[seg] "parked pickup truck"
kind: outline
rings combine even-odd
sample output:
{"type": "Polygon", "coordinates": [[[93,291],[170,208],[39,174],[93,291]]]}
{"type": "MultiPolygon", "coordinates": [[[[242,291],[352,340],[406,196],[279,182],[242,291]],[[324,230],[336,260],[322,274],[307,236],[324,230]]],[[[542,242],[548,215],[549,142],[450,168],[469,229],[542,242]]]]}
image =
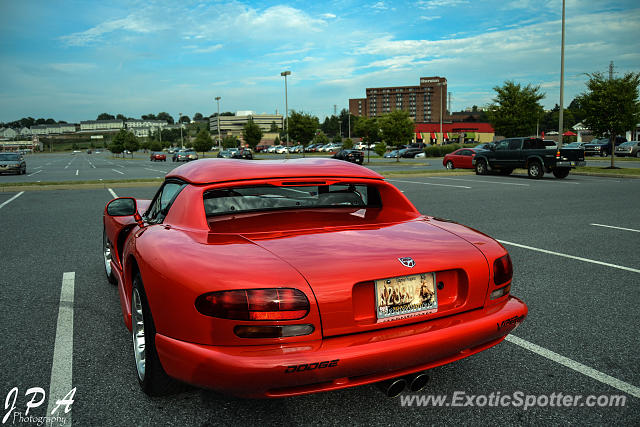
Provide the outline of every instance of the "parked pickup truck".
{"type": "Polygon", "coordinates": [[[527,169],[529,177],[536,179],[542,178],[545,172],[552,172],[556,178],[565,178],[569,173],[571,169],[577,166],[585,166],[584,155],[584,149],[578,148],[562,148],[558,151],[555,147],[547,148],[543,140],[536,138],[510,138],[497,142],[487,151],[479,151],[472,160],[477,175],[483,175],[494,172],[504,175],[510,175],[514,169],[519,168],[527,169]]]}

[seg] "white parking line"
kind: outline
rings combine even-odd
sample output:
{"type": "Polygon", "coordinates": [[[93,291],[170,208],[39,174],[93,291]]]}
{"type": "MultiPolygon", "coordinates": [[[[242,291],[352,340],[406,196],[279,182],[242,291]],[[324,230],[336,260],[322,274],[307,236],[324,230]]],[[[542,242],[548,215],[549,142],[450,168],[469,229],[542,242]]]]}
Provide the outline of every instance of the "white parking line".
{"type": "Polygon", "coordinates": [[[633,229],[621,227],[607,225],[601,224],[593,223],[589,225],[603,227],[621,230],[626,231],[636,232],[640,232],[640,230],[633,229]]]}
{"type": "Polygon", "coordinates": [[[451,180],[458,181],[475,182],[486,183],[504,185],[525,186],[530,186],[529,184],[521,183],[500,182],[492,181],[481,180],[467,179],[458,178],[440,177],[429,177],[429,179],[436,179],[451,180]]]}
{"type": "Polygon", "coordinates": [[[166,173],[166,171],[150,168],[145,168],[146,170],[153,171],[157,172],[166,173]]]}
{"type": "Polygon", "coordinates": [[[124,174],[125,173],[118,170],[114,169],[111,170],[113,171],[120,174],[124,174]]]}
{"type": "Polygon", "coordinates": [[[39,173],[43,171],[42,169],[40,170],[39,170],[31,174],[26,175],[29,177],[30,177],[39,173]]]}
{"type": "Polygon", "coordinates": [[[78,176],[79,172],[79,170],[76,170],[76,171],[75,175],[78,176]]]}
{"type": "Polygon", "coordinates": [[[65,272],[63,275],[55,340],[50,385],[48,396],[49,399],[47,413],[48,416],[61,417],[65,419],[64,425],[71,425],[71,412],[65,413],[65,406],[61,404],[58,408],[57,400],[62,400],[73,389],[72,380],[73,354],[73,315],[75,272],[65,272]],[[50,413],[57,407],[56,412],[53,414],[50,413]]]}
{"type": "Polygon", "coordinates": [[[504,339],[510,342],[539,355],[562,365],[577,372],[610,386],[637,398],[640,398],[640,388],[603,373],[552,351],[513,335],[509,335],[504,339]]]}
{"type": "Polygon", "coordinates": [[[115,198],[118,198],[117,194],[110,188],[108,188],[108,190],[115,200],[115,198]]]}
{"type": "Polygon", "coordinates": [[[12,197],[1,204],[0,205],[0,209],[2,208],[11,202],[16,199],[24,193],[24,191],[22,191],[13,196],[12,197]]]}
{"type": "Polygon", "coordinates": [[[386,181],[405,183],[417,184],[422,185],[441,186],[459,188],[470,189],[473,187],[457,185],[440,184],[424,182],[418,182],[410,181],[398,180],[390,179],[386,181]]]}
{"type": "Polygon", "coordinates": [[[619,269],[629,271],[636,273],[640,273],[640,269],[637,269],[604,262],[585,258],[542,249],[519,244],[502,240],[496,239],[499,242],[503,244],[514,246],[539,252],[558,256],[577,260],[591,263],[619,269]]]}

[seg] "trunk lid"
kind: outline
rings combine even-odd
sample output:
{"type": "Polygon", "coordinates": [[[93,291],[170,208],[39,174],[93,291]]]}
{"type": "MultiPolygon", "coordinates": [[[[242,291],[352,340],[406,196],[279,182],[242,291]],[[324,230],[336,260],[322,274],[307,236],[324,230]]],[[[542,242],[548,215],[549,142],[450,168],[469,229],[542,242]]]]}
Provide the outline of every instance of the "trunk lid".
{"type": "Polygon", "coordinates": [[[429,223],[426,218],[406,222],[376,226],[324,228],[302,232],[252,233],[242,235],[287,262],[303,275],[313,290],[321,316],[323,336],[331,336],[354,333],[441,317],[481,307],[485,301],[489,280],[489,267],[483,254],[473,245],[462,238],[429,223]],[[435,272],[435,284],[442,282],[443,288],[437,290],[437,312],[379,322],[376,309],[376,296],[375,281],[384,279],[435,272]],[[398,258],[411,257],[415,262],[415,266],[411,268],[402,264],[398,258]]]}

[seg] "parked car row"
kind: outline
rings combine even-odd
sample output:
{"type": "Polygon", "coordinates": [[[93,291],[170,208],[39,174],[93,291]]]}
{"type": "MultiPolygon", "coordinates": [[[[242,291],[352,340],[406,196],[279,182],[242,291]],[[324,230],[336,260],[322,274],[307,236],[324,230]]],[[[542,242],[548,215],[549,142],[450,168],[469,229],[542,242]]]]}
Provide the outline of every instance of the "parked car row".
{"type": "Polygon", "coordinates": [[[253,160],[253,154],[251,149],[247,148],[229,148],[231,149],[221,150],[216,157],[221,158],[229,158],[242,159],[253,160]]]}
{"type": "Polygon", "coordinates": [[[186,162],[198,159],[198,155],[195,151],[187,149],[176,151],[173,154],[172,161],[175,162],[179,162],[184,161],[186,162]]]}

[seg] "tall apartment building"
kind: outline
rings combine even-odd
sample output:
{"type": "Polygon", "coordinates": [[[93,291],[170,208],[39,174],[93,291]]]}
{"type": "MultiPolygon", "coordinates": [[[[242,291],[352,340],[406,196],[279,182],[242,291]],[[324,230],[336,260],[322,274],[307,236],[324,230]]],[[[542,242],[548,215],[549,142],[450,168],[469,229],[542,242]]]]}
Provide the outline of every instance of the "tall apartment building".
{"type": "Polygon", "coordinates": [[[426,123],[439,122],[441,111],[443,121],[450,120],[447,110],[447,78],[435,76],[436,77],[420,77],[420,86],[383,87],[366,89],[366,98],[349,99],[349,109],[350,113],[357,116],[376,117],[397,110],[403,110],[408,111],[411,118],[417,123],[426,123]]]}

